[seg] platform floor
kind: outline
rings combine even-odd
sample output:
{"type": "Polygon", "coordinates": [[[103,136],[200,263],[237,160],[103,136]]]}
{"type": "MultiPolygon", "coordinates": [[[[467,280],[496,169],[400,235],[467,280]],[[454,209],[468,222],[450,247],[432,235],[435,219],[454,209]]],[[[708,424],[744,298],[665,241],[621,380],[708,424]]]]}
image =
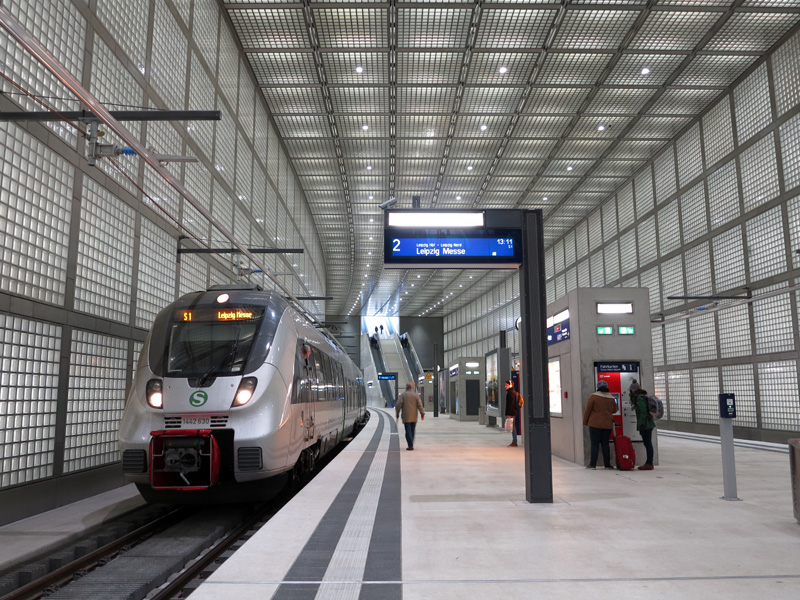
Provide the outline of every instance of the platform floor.
{"type": "Polygon", "coordinates": [[[193,600],[288,598],[434,599],[587,598],[800,598],[800,527],[793,517],[788,454],[736,448],[738,502],[720,500],[723,490],[719,445],[662,436],[659,441],[661,465],[653,471],[594,471],[553,458],[554,504],[528,504],[525,499],[523,447],[507,448],[510,435],[472,423],[431,416],[417,426],[416,451],[408,452],[391,413],[375,409],[368,426],[334,462],[192,594],[193,600]]]}
{"type": "Polygon", "coordinates": [[[0,572],[10,565],[36,558],[63,543],[77,538],[96,527],[114,519],[145,504],[134,485],[130,484],[65,506],[0,527],[0,572]]]}
{"type": "MultiPolygon", "coordinates": [[[[541,598],[578,600],[584,598],[717,598],[800,599],[800,527],[793,518],[788,455],[756,449],[736,448],[738,502],[724,502],[719,445],[660,436],[660,466],[650,472],[593,471],[553,458],[554,504],[529,504],[524,500],[524,447],[508,448],[509,435],[473,423],[429,416],[418,425],[415,451],[410,453],[391,413],[375,409],[367,427],[321,474],[192,594],[192,600],[251,599],[479,599],[541,598]]],[[[141,503],[132,485],[0,528],[0,564],[37,552],[141,503]]]]}

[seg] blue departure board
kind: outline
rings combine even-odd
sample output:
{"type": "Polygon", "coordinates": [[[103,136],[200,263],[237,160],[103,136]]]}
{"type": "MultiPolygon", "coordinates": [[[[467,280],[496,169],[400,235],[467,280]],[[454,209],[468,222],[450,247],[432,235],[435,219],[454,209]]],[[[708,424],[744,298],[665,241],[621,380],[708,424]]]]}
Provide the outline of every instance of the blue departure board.
{"type": "Polygon", "coordinates": [[[423,268],[427,266],[434,268],[442,268],[449,265],[459,268],[516,268],[521,262],[522,249],[519,230],[498,229],[454,230],[425,230],[391,229],[387,228],[385,232],[384,245],[384,262],[388,268],[423,268]]]}

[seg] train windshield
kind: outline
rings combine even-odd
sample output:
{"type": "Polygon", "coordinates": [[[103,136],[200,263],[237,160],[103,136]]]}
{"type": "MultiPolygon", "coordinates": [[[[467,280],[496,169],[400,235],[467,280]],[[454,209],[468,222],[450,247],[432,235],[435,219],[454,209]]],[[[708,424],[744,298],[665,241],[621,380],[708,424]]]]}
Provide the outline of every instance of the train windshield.
{"type": "MultiPolygon", "coordinates": [[[[169,335],[168,352],[166,359],[166,375],[174,377],[197,377],[203,380],[217,376],[230,376],[242,374],[262,322],[264,313],[264,308],[237,307],[223,310],[211,309],[179,310],[174,314],[169,335]]],[[[201,386],[205,381],[198,381],[201,386]]]]}

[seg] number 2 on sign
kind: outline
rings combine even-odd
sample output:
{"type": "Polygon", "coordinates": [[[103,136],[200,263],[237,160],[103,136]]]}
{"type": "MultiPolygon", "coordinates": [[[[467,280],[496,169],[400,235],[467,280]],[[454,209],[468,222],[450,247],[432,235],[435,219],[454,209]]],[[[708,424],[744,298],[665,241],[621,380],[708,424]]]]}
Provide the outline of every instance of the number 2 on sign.
{"type": "Polygon", "coordinates": [[[393,239],[393,252],[399,252],[400,250],[400,240],[398,239],[393,239]]]}

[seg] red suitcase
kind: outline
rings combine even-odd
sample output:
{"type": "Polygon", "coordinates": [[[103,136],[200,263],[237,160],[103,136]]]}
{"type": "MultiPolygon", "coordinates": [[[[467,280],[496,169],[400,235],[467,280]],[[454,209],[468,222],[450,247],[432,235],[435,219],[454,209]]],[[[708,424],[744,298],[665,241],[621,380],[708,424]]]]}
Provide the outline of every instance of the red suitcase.
{"type": "Polygon", "coordinates": [[[630,436],[618,435],[614,438],[614,442],[617,468],[621,470],[632,470],[635,465],[635,453],[630,436]]]}

